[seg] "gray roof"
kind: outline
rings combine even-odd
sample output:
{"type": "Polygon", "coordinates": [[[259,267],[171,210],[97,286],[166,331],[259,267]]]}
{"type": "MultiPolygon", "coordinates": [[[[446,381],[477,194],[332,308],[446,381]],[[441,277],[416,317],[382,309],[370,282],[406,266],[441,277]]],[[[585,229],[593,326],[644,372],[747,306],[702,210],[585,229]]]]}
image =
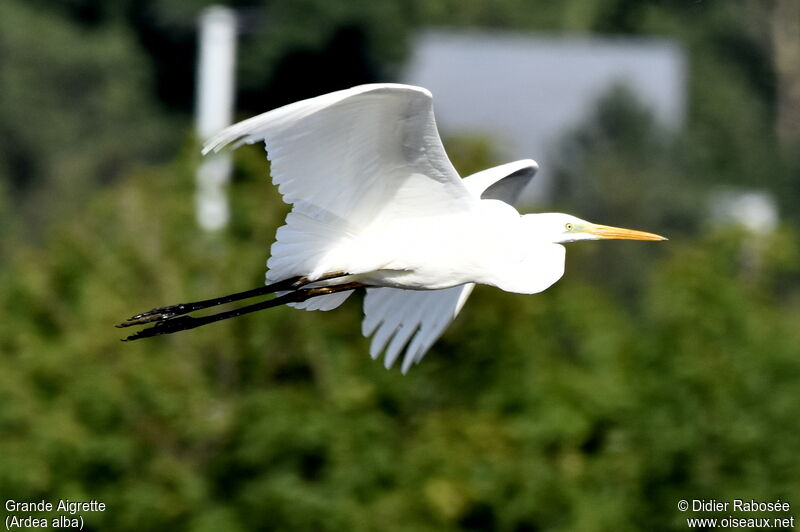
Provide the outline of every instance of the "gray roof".
{"type": "Polygon", "coordinates": [[[402,77],[403,82],[426,87],[433,92],[438,124],[443,134],[477,134],[490,136],[503,157],[509,159],[533,158],[539,162],[541,170],[525,197],[531,202],[546,196],[548,187],[548,167],[552,162],[554,144],[567,132],[585,119],[599,97],[616,84],[625,83],[666,127],[680,126],[685,111],[686,89],[686,62],[683,50],[672,42],[661,39],[606,38],[469,31],[438,30],[421,33],[413,41],[412,56],[402,77]]]}

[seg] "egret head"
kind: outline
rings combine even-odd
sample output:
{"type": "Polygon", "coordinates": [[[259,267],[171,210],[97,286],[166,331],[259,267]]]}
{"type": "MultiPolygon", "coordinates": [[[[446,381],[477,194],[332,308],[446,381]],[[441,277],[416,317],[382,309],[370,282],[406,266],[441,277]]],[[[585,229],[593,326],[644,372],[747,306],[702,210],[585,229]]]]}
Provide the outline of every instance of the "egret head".
{"type": "Polygon", "coordinates": [[[539,239],[555,243],[565,243],[583,240],[621,239],[657,241],[667,240],[665,237],[652,233],[591,223],[571,215],[559,213],[526,214],[523,218],[530,231],[539,239]]]}

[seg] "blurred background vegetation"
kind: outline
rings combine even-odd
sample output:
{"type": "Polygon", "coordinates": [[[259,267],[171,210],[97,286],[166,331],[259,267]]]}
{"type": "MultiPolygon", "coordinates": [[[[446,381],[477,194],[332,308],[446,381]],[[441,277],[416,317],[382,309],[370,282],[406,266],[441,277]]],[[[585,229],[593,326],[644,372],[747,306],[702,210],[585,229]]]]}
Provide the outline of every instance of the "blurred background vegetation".
{"type": "MultiPolygon", "coordinates": [[[[268,180],[261,148],[239,150],[231,193],[234,220],[222,233],[202,233],[193,220],[193,172],[199,156],[191,132],[197,15],[205,0],[5,0],[0,6],[0,492],[5,500],[101,500],[109,507],[103,514],[84,514],[89,530],[686,530],[679,498],[789,500],[800,518],[800,239],[800,96],[800,10],[794,0],[733,0],[724,2],[484,0],[234,1],[251,30],[241,41],[237,112],[246,117],[287,102],[364,82],[390,80],[404,62],[411,32],[429,26],[488,27],[556,33],[666,36],[684,45],[690,58],[689,115],[680,132],[668,135],[624,92],[608,94],[588,123],[563,140],[572,164],[559,169],[553,210],[669,235],[667,245],[586,244],[570,246],[566,278],[542,295],[529,298],[479,287],[463,314],[417,368],[405,377],[367,359],[357,300],[327,315],[280,309],[165,338],[122,345],[113,324],[137,310],[249,288],[262,282],[267,248],[287,209],[268,180]],[[756,187],[774,194],[780,206],[780,227],[762,235],[708,221],[708,194],[720,185],[756,187]]],[[[447,145],[463,174],[495,163],[488,147],[453,138],[447,145]]]]}

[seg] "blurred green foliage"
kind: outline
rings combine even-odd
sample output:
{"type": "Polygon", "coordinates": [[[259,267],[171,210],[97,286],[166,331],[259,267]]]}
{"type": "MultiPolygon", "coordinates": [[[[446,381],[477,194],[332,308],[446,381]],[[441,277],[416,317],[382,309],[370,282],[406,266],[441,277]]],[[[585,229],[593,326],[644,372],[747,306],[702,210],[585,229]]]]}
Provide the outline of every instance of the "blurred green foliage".
{"type": "MultiPolygon", "coordinates": [[[[135,311],[166,302],[195,299],[257,285],[262,279],[266,246],[286,209],[264,177],[261,149],[250,148],[238,159],[239,178],[233,187],[235,222],[223,235],[199,235],[193,224],[190,164],[143,169],[93,199],[84,216],[54,228],[44,246],[19,246],[0,280],[0,432],[0,491],[18,500],[95,498],[108,503],[107,512],[86,517],[92,528],[122,530],[159,529],[220,530],[279,529],[469,529],[660,530],[681,528],[677,499],[742,497],[791,500],[800,490],[800,467],[796,461],[800,332],[798,242],[787,230],[758,243],[738,232],[713,233],[694,241],[672,242],[639,275],[647,281],[630,303],[576,272],[586,268],[587,254],[571,248],[566,278],[541,296],[519,296],[479,287],[462,316],[421,365],[404,378],[367,359],[367,341],[358,335],[360,310],[356,301],[327,314],[279,309],[172,336],[124,344],[110,325],[135,311]],[[751,271],[747,255],[753,244],[781,251],[762,253],[758,271],[751,271]],[[781,277],[795,280],[789,290],[773,285],[781,277]]],[[[624,248],[626,243],[587,244],[580,246],[624,248]]]]}
{"type": "Polygon", "coordinates": [[[148,89],[147,63],[124,27],[112,26],[87,30],[48,11],[34,9],[21,2],[3,2],[0,6],[0,56],[4,57],[0,74],[0,175],[8,192],[13,193],[18,214],[29,227],[41,227],[61,215],[74,214],[74,206],[85,204],[87,196],[99,185],[111,181],[143,159],[164,157],[178,146],[173,137],[178,131],[170,121],[156,113],[156,105],[148,89]]]}
{"type": "MultiPolygon", "coordinates": [[[[341,28],[355,27],[363,65],[325,84],[390,71],[403,59],[406,33],[425,24],[673,36],[688,47],[691,58],[690,115],[679,137],[669,137],[623,91],[608,95],[586,125],[565,141],[573,165],[559,169],[562,186],[555,208],[600,221],[664,232],[673,239],[659,246],[617,242],[570,245],[565,278],[543,294],[523,297],[479,286],[460,318],[406,378],[367,359],[357,299],[328,314],[275,309],[173,336],[123,344],[113,324],[141,309],[252,288],[262,282],[268,247],[287,210],[267,178],[262,149],[254,147],[237,152],[230,227],[218,234],[204,234],[195,227],[193,208],[194,145],[175,134],[188,118],[165,109],[190,109],[191,99],[178,78],[192,68],[186,56],[153,53],[168,42],[181,51],[194,36],[186,23],[206,1],[6,1],[0,5],[0,326],[0,494],[19,501],[97,499],[108,504],[105,513],[83,515],[91,530],[686,530],[678,499],[783,499],[800,506],[800,433],[795,429],[800,407],[800,250],[796,212],[784,208],[784,224],[770,236],[708,226],[704,213],[707,192],[717,183],[759,186],[777,192],[784,207],[797,204],[798,166],[790,146],[779,146],[773,133],[774,87],[761,9],[748,2],[528,1],[243,2],[275,26],[270,38],[251,34],[243,44],[246,102],[292,95],[292,84],[270,93],[277,71],[292,72],[287,56],[318,60],[341,28]]],[[[455,136],[447,149],[463,174],[493,163],[491,141],[455,136]]]]}

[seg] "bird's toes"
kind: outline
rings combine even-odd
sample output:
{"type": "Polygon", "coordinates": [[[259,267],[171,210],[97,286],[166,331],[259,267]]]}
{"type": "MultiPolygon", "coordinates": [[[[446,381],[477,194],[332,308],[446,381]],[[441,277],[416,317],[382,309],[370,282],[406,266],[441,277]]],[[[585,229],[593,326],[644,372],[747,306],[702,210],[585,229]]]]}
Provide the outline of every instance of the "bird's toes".
{"type": "Polygon", "coordinates": [[[117,328],[122,328],[146,324],[156,322],[161,322],[175,317],[175,314],[170,312],[163,312],[161,313],[153,314],[147,313],[138,315],[130,318],[124,322],[116,325],[117,328]]]}
{"type": "MultiPolygon", "coordinates": [[[[159,320],[151,320],[156,322],[153,326],[137,331],[136,333],[125,338],[121,341],[130,341],[138,339],[167,334],[188,328],[195,320],[188,316],[179,316],[171,318],[163,318],[159,320]]],[[[120,324],[124,327],[130,325],[126,324],[120,324]]],[[[149,322],[143,321],[139,323],[147,323],[149,322]]]]}
{"type": "Polygon", "coordinates": [[[166,316],[168,317],[176,315],[184,306],[182,303],[177,305],[173,305],[162,307],[155,308],[145,312],[130,317],[127,321],[135,321],[140,320],[143,318],[154,316],[166,316]]]}

